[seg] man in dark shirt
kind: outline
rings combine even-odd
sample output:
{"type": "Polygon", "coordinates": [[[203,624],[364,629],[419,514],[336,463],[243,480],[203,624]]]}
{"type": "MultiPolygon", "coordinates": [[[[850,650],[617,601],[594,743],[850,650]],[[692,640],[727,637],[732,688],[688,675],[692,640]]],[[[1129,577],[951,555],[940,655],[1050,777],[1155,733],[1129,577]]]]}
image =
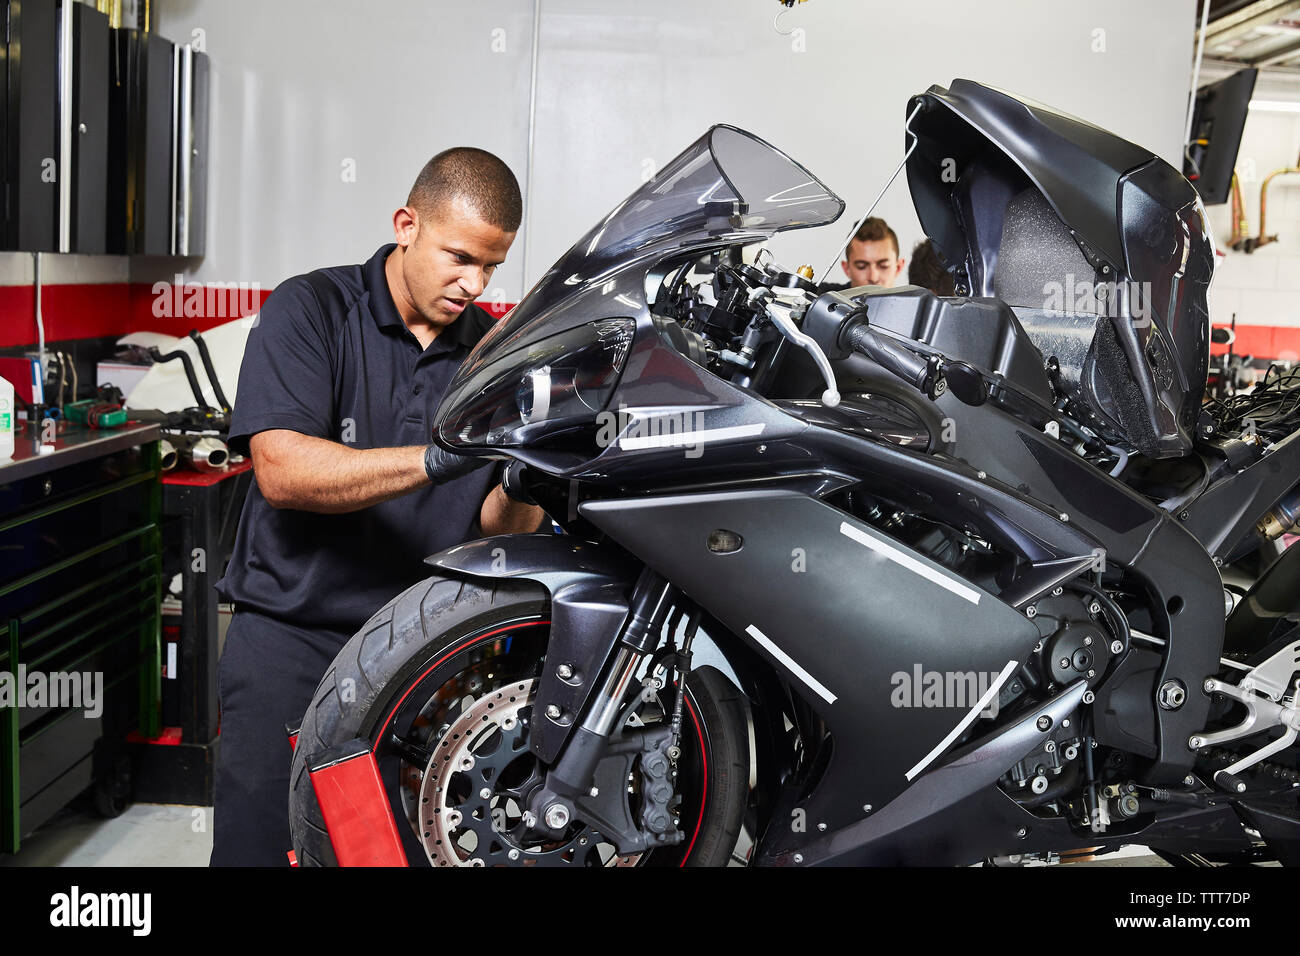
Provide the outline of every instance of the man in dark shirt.
{"type": "Polygon", "coordinates": [[[430,443],[433,418],[455,370],[494,320],[473,302],[505,257],[520,224],[522,204],[517,181],[506,165],[490,153],[463,147],[442,152],[427,163],[393,222],[396,244],[383,246],[365,265],[324,269],[285,281],[265,302],[245,350],[230,437],[231,448],[252,456],[255,480],[245,504],[229,569],[216,588],[236,606],[219,667],[221,746],[216,775],[213,865],[284,865],[290,843],[287,814],[290,753],[283,726],[302,716],[321,677],[342,645],[389,599],[428,575],[424,556],[483,534],[536,530],[542,511],[507,499],[495,468],[480,459],[458,459],[430,443]]]}

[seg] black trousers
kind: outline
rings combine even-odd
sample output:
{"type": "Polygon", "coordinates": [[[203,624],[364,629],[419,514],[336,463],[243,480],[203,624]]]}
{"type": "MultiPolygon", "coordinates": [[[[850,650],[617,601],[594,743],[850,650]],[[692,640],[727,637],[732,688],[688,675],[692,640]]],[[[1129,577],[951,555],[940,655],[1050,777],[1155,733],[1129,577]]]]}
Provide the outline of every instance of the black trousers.
{"type": "Polygon", "coordinates": [[[292,753],[284,729],[286,723],[301,719],[318,684],[332,660],[352,635],[300,628],[242,608],[233,613],[218,672],[221,713],[220,749],[215,773],[212,866],[286,866],[291,848],[288,817],[288,789],[292,753]]]}

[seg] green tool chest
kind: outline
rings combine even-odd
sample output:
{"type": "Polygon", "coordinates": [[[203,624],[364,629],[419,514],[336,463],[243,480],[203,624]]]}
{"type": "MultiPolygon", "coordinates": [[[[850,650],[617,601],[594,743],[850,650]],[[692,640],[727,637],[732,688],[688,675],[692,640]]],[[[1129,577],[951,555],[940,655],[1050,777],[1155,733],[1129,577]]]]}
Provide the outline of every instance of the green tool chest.
{"type": "Polygon", "coordinates": [[[74,427],[60,433],[52,449],[20,433],[13,462],[0,463],[0,852],[16,852],[22,839],[93,783],[113,786],[128,771],[126,736],[136,730],[148,738],[157,734],[161,671],[159,654],[162,577],[160,529],[161,489],[157,426],[130,426],[110,432],[74,427]]]}

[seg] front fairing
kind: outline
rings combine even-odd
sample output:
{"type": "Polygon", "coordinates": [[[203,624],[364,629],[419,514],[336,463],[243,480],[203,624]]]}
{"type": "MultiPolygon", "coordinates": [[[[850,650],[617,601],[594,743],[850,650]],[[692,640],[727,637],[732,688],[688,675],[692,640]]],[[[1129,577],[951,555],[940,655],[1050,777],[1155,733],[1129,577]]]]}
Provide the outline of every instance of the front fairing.
{"type": "MultiPolygon", "coordinates": [[[[435,424],[435,434],[446,443],[467,450],[445,426],[483,396],[488,388],[545,341],[580,326],[612,319],[635,322],[636,339],[624,378],[645,358],[646,338],[655,337],[647,296],[647,275],[665,262],[693,259],[716,250],[761,242],[782,231],[832,223],[843,212],[844,202],[801,166],[769,144],[735,127],[718,125],[707,132],[613,210],[563,255],[514,309],[481,340],[453,378],[435,424]]],[[[713,407],[720,382],[700,368],[700,375],[711,380],[704,403],[713,407]]],[[[747,394],[728,385],[723,391],[737,393],[721,400],[738,405],[747,394]]]]}

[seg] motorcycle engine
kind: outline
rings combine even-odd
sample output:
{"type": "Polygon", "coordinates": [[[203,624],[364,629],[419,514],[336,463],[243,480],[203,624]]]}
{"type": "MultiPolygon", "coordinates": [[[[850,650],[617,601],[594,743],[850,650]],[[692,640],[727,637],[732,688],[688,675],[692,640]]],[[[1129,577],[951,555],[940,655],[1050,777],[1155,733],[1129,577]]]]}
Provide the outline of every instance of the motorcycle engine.
{"type": "MultiPolygon", "coordinates": [[[[1087,683],[1083,707],[1039,741],[1034,751],[1013,765],[1000,781],[1003,789],[1026,808],[1038,807],[1056,801],[1082,806],[1077,794],[1093,774],[1085,772],[1085,762],[1095,755],[1084,749],[1096,746],[1084,724],[1084,713],[1092,702],[1094,691],[1126,650],[1129,637],[1126,619],[1114,601],[1100,589],[1080,582],[1059,587],[1026,610],[1041,634],[1033,653],[1005,688],[1001,707],[1010,706],[1020,699],[1045,700],[1081,679],[1087,683]]],[[[1131,794],[1116,792],[1112,816],[1127,817],[1137,812],[1131,794]]]]}
{"type": "Polygon", "coordinates": [[[1086,680],[1090,688],[1097,688],[1114,659],[1123,652],[1127,642],[1127,629],[1121,612],[1104,593],[1087,586],[1057,587],[1050,595],[1039,600],[1027,611],[1042,635],[1031,658],[1020,671],[1028,690],[1051,695],[1080,679],[1086,680]]]}

